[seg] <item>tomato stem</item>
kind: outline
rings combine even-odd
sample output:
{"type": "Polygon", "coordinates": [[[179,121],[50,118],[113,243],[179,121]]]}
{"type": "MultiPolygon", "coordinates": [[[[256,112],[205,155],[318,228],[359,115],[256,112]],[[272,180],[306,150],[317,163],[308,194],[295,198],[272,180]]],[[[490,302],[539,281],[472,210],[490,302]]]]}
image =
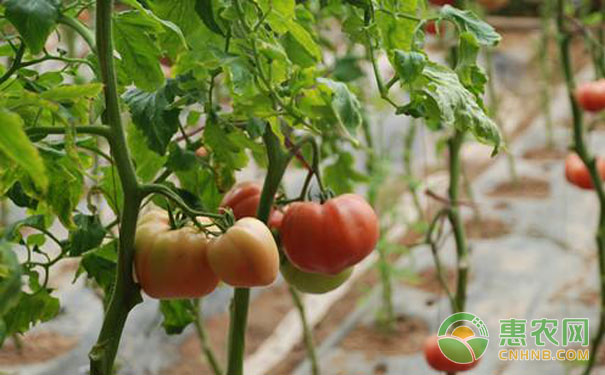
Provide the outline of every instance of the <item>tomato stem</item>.
{"type": "MultiPolygon", "coordinates": [[[[279,140],[268,125],[263,136],[269,162],[257,213],[257,218],[267,224],[275,195],[278,189],[287,166],[291,158],[291,154],[283,151],[280,144],[279,140]]],[[[231,304],[231,313],[228,346],[228,358],[227,375],[243,375],[243,371],[245,344],[245,336],[250,296],[250,290],[247,288],[236,288],[234,294],[231,304]]]]}
{"type": "Polygon", "coordinates": [[[299,294],[293,286],[289,285],[289,291],[296,308],[299,314],[300,319],[302,328],[303,335],[303,339],[308,358],[311,364],[311,375],[320,375],[320,370],[314,343],[313,338],[312,330],[310,329],[306,315],[305,308],[304,304],[299,294]]]}
{"type": "Polygon", "coordinates": [[[589,375],[596,359],[596,355],[605,333],[605,191],[597,168],[595,156],[591,155],[585,142],[583,114],[576,99],[575,92],[576,87],[570,52],[571,37],[565,25],[565,0],[557,0],[556,7],[556,21],[558,32],[558,41],[561,61],[573,117],[573,149],[582,160],[590,173],[592,183],[595,189],[599,202],[600,207],[599,222],[596,235],[598,254],[600,285],[600,296],[601,300],[598,330],[592,340],[590,358],[583,374],[589,375]]]}
{"type": "Polygon", "coordinates": [[[109,126],[111,136],[108,138],[112,156],[113,156],[123,190],[124,196],[124,204],[120,219],[120,225],[118,247],[118,257],[115,283],[98,339],[89,354],[91,375],[108,375],[112,373],[114,363],[122,333],[128,314],[134,306],[142,301],[138,286],[133,279],[134,238],[138,214],[142,197],[139,186],[129,152],[121,120],[116,76],[113,58],[112,27],[112,18],[113,0],[97,0],[96,40],[101,78],[104,85],[105,108],[104,119],[109,126]]]}
{"type": "Polygon", "coordinates": [[[192,300],[193,304],[193,308],[196,318],[194,324],[196,331],[200,340],[201,347],[205,357],[214,374],[215,375],[219,375],[224,374],[214,352],[210,344],[207,332],[203,324],[202,307],[202,303],[203,299],[192,300]]]}

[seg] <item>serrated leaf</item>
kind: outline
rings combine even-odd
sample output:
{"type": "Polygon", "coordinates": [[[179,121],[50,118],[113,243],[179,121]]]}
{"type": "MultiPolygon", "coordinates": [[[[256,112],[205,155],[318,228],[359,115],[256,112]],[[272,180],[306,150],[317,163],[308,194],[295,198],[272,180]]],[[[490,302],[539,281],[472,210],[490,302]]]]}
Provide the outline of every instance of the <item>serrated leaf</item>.
{"type": "Polygon", "coordinates": [[[147,91],[152,91],[158,89],[164,82],[164,75],[159,62],[161,52],[156,42],[151,36],[163,31],[156,22],[147,18],[137,11],[130,11],[120,13],[114,17],[114,37],[117,51],[120,53],[123,68],[138,88],[147,91]]]}
{"type": "Polygon", "coordinates": [[[17,333],[24,333],[38,323],[47,321],[55,317],[59,312],[60,305],[58,299],[50,295],[49,290],[42,288],[33,293],[20,292],[17,304],[3,315],[2,319],[6,325],[6,335],[8,336],[17,333]]]}
{"type": "Polygon", "coordinates": [[[164,155],[171,138],[178,131],[179,109],[170,109],[169,106],[173,99],[173,95],[164,87],[156,91],[151,93],[136,89],[129,90],[124,95],[124,99],[128,105],[132,115],[132,119],[137,128],[143,133],[146,139],[148,148],[160,155],[164,155]]]}
{"type": "Polygon", "coordinates": [[[60,4],[58,0],[8,0],[3,3],[6,9],[5,14],[8,20],[14,25],[21,35],[27,46],[33,54],[37,54],[42,51],[46,41],[55,26],[59,16],[59,10],[60,4]]]}
{"type": "Polygon", "coordinates": [[[2,124],[2,130],[0,133],[0,151],[15,163],[25,170],[40,190],[45,191],[48,187],[49,182],[43,161],[38,152],[25,133],[23,128],[24,124],[20,116],[12,112],[0,109],[0,124],[2,124]]]}
{"type": "Polygon", "coordinates": [[[106,232],[105,228],[101,223],[98,215],[92,215],[76,214],[74,220],[77,228],[69,232],[69,241],[67,245],[67,249],[70,256],[78,256],[91,249],[98,247],[102,242],[105,236],[106,232]]]}
{"type": "Polygon", "coordinates": [[[448,19],[456,24],[461,31],[472,33],[481,45],[489,46],[493,46],[499,43],[502,37],[497,33],[493,27],[478,17],[476,14],[469,10],[461,10],[446,4],[440,10],[439,16],[444,19],[448,19]]]}

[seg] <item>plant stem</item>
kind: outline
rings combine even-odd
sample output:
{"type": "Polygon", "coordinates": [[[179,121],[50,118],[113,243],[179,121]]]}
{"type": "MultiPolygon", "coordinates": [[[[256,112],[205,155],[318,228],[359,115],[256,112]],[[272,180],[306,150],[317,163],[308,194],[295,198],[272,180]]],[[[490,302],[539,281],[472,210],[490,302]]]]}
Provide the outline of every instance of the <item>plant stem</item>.
{"type": "Polygon", "coordinates": [[[319,363],[318,363],[312,332],[308,324],[306,316],[305,308],[302,300],[298,292],[289,284],[289,291],[292,297],[292,299],[299,314],[303,332],[303,339],[308,358],[311,364],[311,375],[319,375],[320,373],[319,363]]]}
{"type": "Polygon", "coordinates": [[[69,27],[79,34],[84,40],[88,45],[92,52],[96,52],[96,48],[95,37],[93,33],[86,26],[80,22],[75,18],[64,15],[60,15],[58,22],[65,25],[69,27]]]}
{"type": "Polygon", "coordinates": [[[203,317],[201,311],[202,299],[198,299],[193,301],[194,308],[194,312],[196,316],[194,323],[195,328],[199,338],[200,342],[205,358],[212,370],[215,375],[219,375],[223,374],[221,367],[217,360],[208,338],[208,335],[203,324],[203,317]]]}
{"type": "Polygon", "coordinates": [[[557,18],[558,40],[561,57],[561,61],[573,117],[573,139],[574,143],[573,148],[589,170],[592,182],[598,198],[600,207],[599,222],[596,235],[596,239],[598,254],[600,287],[601,295],[600,315],[597,333],[593,338],[591,347],[591,351],[587,366],[583,374],[589,375],[596,359],[596,354],[605,333],[605,193],[600,176],[597,169],[596,160],[590,153],[586,145],[584,138],[583,115],[575,96],[575,78],[573,73],[572,62],[570,52],[570,36],[565,27],[564,0],[557,0],[557,18]]]}
{"type": "MultiPolygon", "coordinates": [[[[283,151],[280,145],[279,140],[271,130],[268,125],[263,138],[266,148],[269,162],[257,213],[257,218],[265,223],[267,223],[276,192],[287,167],[292,155],[283,151]]],[[[231,305],[231,311],[229,335],[228,348],[228,358],[227,375],[243,375],[243,370],[245,343],[245,335],[250,295],[250,290],[247,288],[236,288],[231,305]]]]}
{"type": "Polygon", "coordinates": [[[124,194],[124,203],[119,234],[118,258],[115,283],[98,339],[89,354],[91,375],[108,375],[112,373],[114,363],[123,329],[129,312],[134,306],[142,301],[138,285],[133,281],[132,270],[134,254],[134,237],[141,197],[135,172],[129,153],[123,127],[121,121],[113,56],[111,21],[113,0],[97,0],[96,37],[101,78],[104,85],[105,107],[105,119],[111,130],[109,141],[111,152],[117,168],[124,194]]]}
{"type": "Polygon", "coordinates": [[[52,134],[64,134],[69,131],[73,129],[76,133],[102,136],[109,139],[112,135],[112,131],[110,127],[103,125],[91,125],[89,126],[75,126],[71,128],[55,126],[48,126],[32,127],[25,129],[27,135],[32,136],[44,136],[52,134]]]}
{"type": "Polygon", "coordinates": [[[550,62],[548,54],[549,50],[548,46],[551,38],[551,25],[552,5],[547,0],[540,5],[542,32],[539,51],[540,70],[542,78],[541,89],[541,105],[545,120],[547,148],[554,148],[553,123],[551,109],[551,99],[550,84],[552,76],[550,62]]]}
{"type": "Polygon", "coordinates": [[[456,309],[452,312],[462,312],[465,308],[466,298],[467,280],[469,268],[469,257],[464,228],[461,219],[458,207],[461,164],[460,159],[460,151],[464,138],[464,132],[456,130],[455,134],[448,140],[449,158],[449,169],[450,177],[448,195],[451,205],[448,212],[448,218],[452,227],[455,239],[457,256],[457,267],[458,273],[455,300],[456,309]]]}

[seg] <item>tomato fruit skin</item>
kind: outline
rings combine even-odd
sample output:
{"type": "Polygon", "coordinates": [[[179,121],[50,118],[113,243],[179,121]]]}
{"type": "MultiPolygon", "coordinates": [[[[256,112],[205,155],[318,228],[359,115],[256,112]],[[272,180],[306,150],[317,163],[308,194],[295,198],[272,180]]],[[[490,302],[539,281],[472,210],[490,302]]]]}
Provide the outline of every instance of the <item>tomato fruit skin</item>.
{"type": "MultiPolygon", "coordinates": [[[[580,188],[588,190],[594,189],[591,177],[587,167],[584,164],[580,157],[575,153],[570,153],[565,160],[565,177],[570,183],[580,188]]],[[[597,159],[597,169],[602,180],[605,180],[605,160],[599,157],[597,159]]]]}
{"type": "Polygon", "coordinates": [[[456,363],[448,359],[441,351],[438,344],[439,339],[437,335],[426,338],[424,346],[424,352],[425,358],[430,367],[437,371],[441,371],[449,373],[463,371],[467,371],[475,367],[479,362],[479,360],[475,360],[471,363],[467,364],[462,364],[456,363]]]}
{"type": "Polygon", "coordinates": [[[135,235],[135,255],[134,264],[136,276],[142,290],[151,297],[162,299],[185,298],[196,298],[204,296],[212,292],[218,284],[219,280],[210,267],[207,256],[208,240],[206,236],[193,227],[189,226],[174,230],[170,228],[167,212],[155,210],[143,215],[138,223],[135,235]]]}
{"type": "Polygon", "coordinates": [[[601,79],[597,81],[584,83],[579,86],[576,90],[576,97],[581,107],[586,111],[593,112],[597,112],[601,111],[605,109],[605,79],[601,79]]]}
{"type": "Polygon", "coordinates": [[[379,228],[377,216],[372,208],[361,196],[353,194],[345,194],[329,200],[322,204],[311,202],[297,202],[290,204],[284,216],[280,232],[284,251],[290,262],[300,270],[307,272],[335,275],[356,264],[366,257],[374,249],[379,237],[379,228]]]}
{"type": "Polygon", "coordinates": [[[287,261],[280,268],[282,276],[288,283],[301,292],[311,294],[321,294],[329,292],[337,288],[349,279],[353,271],[353,267],[348,268],[335,275],[328,275],[316,273],[311,273],[300,270],[287,261]]]}
{"type": "Polygon", "coordinates": [[[262,222],[256,218],[246,217],[239,220],[223,234],[211,241],[208,250],[208,259],[211,267],[221,280],[234,287],[246,287],[267,286],[274,282],[277,276],[279,268],[279,255],[277,245],[269,228],[262,222]]]}
{"type": "MultiPolygon", "coordinates": [[[[257,183],[249,181],[245,181],[237,184],[224,196],[219,206],[231,208],[236,219],[237,220],[246,217],[256,217],[262,191],[262,187],[257,183]]],[[[283,215],[280,211],[272,209],[269,220],[269,227],[278,229],[281,224],[283,215]]]]}

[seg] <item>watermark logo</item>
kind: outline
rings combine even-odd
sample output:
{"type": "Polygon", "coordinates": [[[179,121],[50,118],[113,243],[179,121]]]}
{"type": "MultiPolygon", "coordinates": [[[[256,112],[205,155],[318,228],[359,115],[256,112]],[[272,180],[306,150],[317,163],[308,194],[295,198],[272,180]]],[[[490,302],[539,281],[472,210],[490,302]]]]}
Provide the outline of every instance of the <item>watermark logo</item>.
{"type": "Polygon", "coordinates": [[[482,357],[486,350],[489,342],[489,334],[486,326],[484,322],[474,314],[466,312],[460,312],[452,315],[445,319],[441,325],[438,332],[438,344],[441,351],[444,356],[453,362],[460,364],[470,364],[482,357]]]}
{"type": "Polygon", "coordinates": [[[564,361],[589,360],[589,350],[585,348],[589,346],[589,320],[585,318],[566,318],[561,320],[545,318],[530,320],[510,318],[500,320],[499,359],[505,361],[532,361],[553,360],[564,361]],[[528,349],[531,343],[536,348],[528,349]],[[572,348],[575,346],[584,348],[572,348]],[[547,344],[551,348],[546,348],[547,344]],[[559,348],[553,350],[552,347],[559,348]]]}

